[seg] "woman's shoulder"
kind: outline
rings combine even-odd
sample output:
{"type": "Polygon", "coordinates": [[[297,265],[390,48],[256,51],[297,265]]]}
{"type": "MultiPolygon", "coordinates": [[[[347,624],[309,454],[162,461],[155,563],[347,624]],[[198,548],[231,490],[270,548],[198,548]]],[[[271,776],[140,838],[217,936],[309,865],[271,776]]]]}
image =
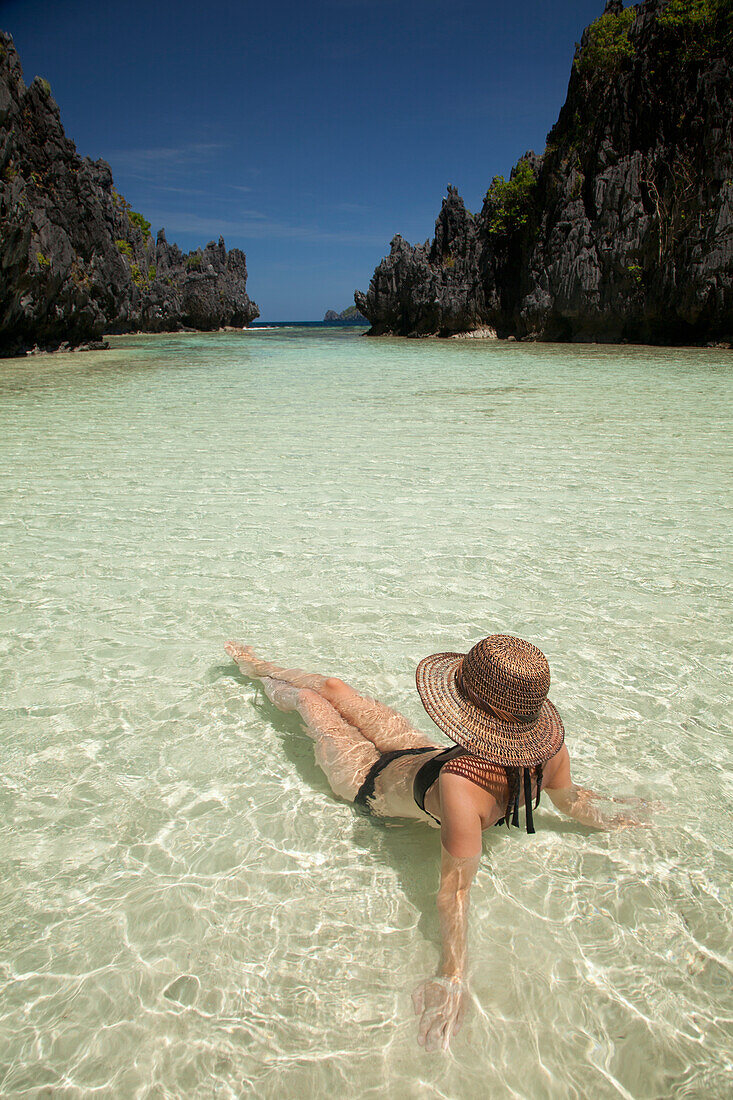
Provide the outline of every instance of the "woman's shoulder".
{"type": "Polygon", "coordinates": [[[566,786],[570,785],[570,759],[567,747],[564,742],[553,756],[548,760],[543,769],[543,787],[566,786]]]}
{"type": "MultiPolygon", "coordinates": [[[[491,765],[477,767],[470,762],[478,758],[471,757],[469,763],[460,764],[466,757],[458,757],[447,764],[440,770],[440,787],[441,805],[446,809],[452,805],[469,804],[481,818],[483,828],[487,827],[501,816],[501,806],[505,800],[506,788],[506,779],[502,769],[502,778],[493,770],[491,765]]],[[[479,761],[480,766],[486,762],[479,761]]]]}

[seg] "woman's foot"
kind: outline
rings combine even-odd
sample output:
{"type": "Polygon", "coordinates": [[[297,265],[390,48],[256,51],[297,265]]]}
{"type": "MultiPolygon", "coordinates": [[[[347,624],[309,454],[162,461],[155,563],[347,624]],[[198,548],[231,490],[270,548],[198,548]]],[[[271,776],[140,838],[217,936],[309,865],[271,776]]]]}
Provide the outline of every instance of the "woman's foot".
{"type": "Polygon", "coordinates": [[[310,673],[298,668],[285,668],[269,661],[262,660],[256,656],[251,646],[243,646],[229,640],[225,645],[225,650],[235,661],[245,675],[253,679],[262,679],[266,677],[300,688],[308,689],[317,693],[321,693],[328,678],[318,674],[310,673]]]}
{"type": "Polygon", "coordinates": [[[227,653],[238,665],[243,672],[248,676],[254,678],[258,675],[255,670],[256,660],[253,650],[250,646],[243,646],[229,640],[224,647],[227,653]]]}

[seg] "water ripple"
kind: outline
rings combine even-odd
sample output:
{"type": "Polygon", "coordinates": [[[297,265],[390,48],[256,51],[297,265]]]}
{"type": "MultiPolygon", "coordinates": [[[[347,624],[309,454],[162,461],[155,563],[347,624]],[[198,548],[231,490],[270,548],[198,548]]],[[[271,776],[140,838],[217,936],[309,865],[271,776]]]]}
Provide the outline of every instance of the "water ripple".
{"type": "Polygon", "coordinates": [[[0,537],[3,542],[0,657],[0,812],[5,842],[0,850],[0,1093],[13,1096],[262,1097],[446,1098],[727,1097],[733,1088],[731,970],[730,670],[730,355],[714,351],[498,345],[489,349],[289,331],[115,339],[111,352],[0,365],[0,537]],[[436,834],[415,824],[372,823],[334,798],[296,721],[273,710],[227,662],[221,642],[232,635],[290,662],[344,675],[429,728],[413,688],[413,665],[427,652],[461,646],[494,629],[531,636],[547,651],[579,783],[661,802],[651,829],[595,835],[541,807],[536,837],[492,833],[471,897],[472,1012],[448,1055],[428,1056],[417,1048],[409,991],[437,965],[436,834]]]}

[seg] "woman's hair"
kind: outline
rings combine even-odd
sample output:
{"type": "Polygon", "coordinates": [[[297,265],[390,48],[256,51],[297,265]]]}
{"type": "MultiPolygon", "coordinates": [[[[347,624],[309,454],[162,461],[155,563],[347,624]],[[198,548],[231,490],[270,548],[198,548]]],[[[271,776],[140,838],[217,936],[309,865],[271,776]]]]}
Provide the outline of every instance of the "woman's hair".
{"type": "MultiPolygon", "coordinates": [[[[532,814],[531,779],[531,768],[527,767],[523,768],[510,766],[505,766],[508,786],[508,798],[505,819],[507,825],[519,826],[519,813],[520,783],[523,778],[524,788],[527,833],[535,833],[532,814]]],[[[535,766],[536,792],[535,809],[539,806],[541,791],[543,766],[540,764],[535,766]]]]}

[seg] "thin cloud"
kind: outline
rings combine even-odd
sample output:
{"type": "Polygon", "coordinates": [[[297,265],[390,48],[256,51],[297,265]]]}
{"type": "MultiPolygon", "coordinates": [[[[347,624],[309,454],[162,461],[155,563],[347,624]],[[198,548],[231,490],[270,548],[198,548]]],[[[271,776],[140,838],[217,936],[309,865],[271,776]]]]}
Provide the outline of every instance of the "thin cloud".
{"type": "Polygon", "coordinates": [[[111,151],[106,158],[114,168],[145,179],[157,173],[190,168],[201,164],[210,159],[212,155],[226,147],[226,143],[200,142],[171,147],[160,147],[111,151]]]}
{"type": "Polygon", "coordinates": [[[245,212],[247,216],[238,220],[227,220],[182,213],[161,215],[151,218],[158,224],[165,224],[166,233],[170,235],[178,233],[194,233],[210,239],[221,235],[226,238],[239,237],[254,239],[285,239],[324,243],[337,243],[347,245],[383,245],[385,234],[376,234],[330,231],[311,226],[293,225],[271,220],[257,211],[245,212]]]}
{"type": "Polygon", "coordinates": [[[349,213],[364,214],[369,213],[370,208],[363,204],[350,202],[339,202],[332,208],[336,211],[344,213],[349,213]]]}
{"type": "Polygon", "coordinates": [[[210,192],[204,189],[177,186],[162,184],[152,180],[150,186],[159,191],[164,191],[170,193],[189,195],[208,195],[210,192]]]}
{"type": "MultiPolygon", "coordinates": [[[[360,8],[392,5],[395,0],[327,0],[328,6],[339,8],[360,8]]],[[[423,3],[427,3],[429,0],[423,0],[423,3]]]]}
{"type": "MultiPolygon", "coordinates": [[[[379,7],[392,7],[399,6],[399,0],[396,6],[394,0],[326,0],[330,7],[341,9],[361,9],[366,8],[371,9],[379,7]]],[[[421,8],[444,8],[451,11],[466,6],[466,0],[421,0],[421,8]]]]}

